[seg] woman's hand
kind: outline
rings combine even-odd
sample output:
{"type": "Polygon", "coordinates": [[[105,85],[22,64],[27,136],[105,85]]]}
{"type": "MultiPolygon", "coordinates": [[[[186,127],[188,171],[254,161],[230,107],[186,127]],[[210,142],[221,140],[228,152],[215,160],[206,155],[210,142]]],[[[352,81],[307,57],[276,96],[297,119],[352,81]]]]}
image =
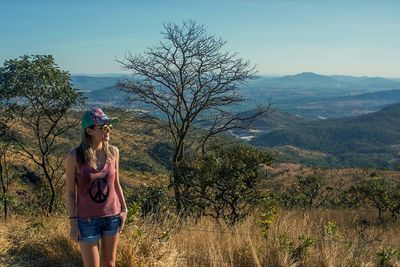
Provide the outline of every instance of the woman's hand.
{"type": "Polygon", "coordinates": [[[70,239],[74,241],[74,242],[78,242],[79,241],[80,231],[76,221],[76,219],[70,219],[70,231],[69,235],[70,239]]]}
{"type": "Polygon", "coordinates": [[[127,216],[127,211],[123,211],[120,213],[121,221],[121,225],[119,229],[119,233],[121,233],[123,231],[125,224],[125,223],[127,216]]]}

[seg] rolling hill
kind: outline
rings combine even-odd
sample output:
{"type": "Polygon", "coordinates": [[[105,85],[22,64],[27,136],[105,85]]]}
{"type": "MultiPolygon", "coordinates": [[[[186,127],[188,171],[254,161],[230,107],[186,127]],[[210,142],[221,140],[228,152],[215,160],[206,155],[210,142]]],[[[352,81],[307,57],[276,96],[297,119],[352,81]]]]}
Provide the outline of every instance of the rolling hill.
{"type": "Polygon", "coordinates": [[[377,112],[362,115],[349,118],[331,119],[301,123],[288,128],[275,130],[261,135],[255,138],[250,142],[254,145],[264,147],[273,147],[293,146],[308,150],[319,151],[333,156],[338,165],[351,166],[393,168],[397,167],[400,142],[400,103],[390,105],[377,112]]]}
{"type": "Polygon", "coordinates": [[[290,75],[271,79],[268,84],[289,88],[294,88],[292,87],[301,88],[339,88],[347,86],[347,82],[343,82],[335,79],[328,76],[321,75],[310,72],[305,72],[294,75],[290,75]]]}
{"type": "Polygon", "coordinates": [[[295,113],[312,115],[317,113],[322,116],[329,118],[346,117],[364,114],[377,111],[385,106],[399,102],[400,102],[400,89],[394,89],[390,90],[387,90],[355,95],[336,97],[315,101],[311,101],[293,109],[295,113]]]}

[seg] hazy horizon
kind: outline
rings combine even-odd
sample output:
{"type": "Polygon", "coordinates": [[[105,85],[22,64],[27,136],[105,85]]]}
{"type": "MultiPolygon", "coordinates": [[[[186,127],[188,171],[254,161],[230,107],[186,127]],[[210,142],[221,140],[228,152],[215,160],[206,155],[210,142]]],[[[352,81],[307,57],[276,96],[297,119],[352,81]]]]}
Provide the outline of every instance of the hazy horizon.
{"type": "Polygon", "coordinates": [[[2,0],[0,4],[0,29],[2,33],[0,39],[1,47],[0,62],[27,54],[52,54],[59,67],[76,75],[105,75],[117,73],[124,73],[115,59],[123,59],[125,52],[141,53],[161,40],[162,24],[170,22],[180,24],[185,20],[191,19],[208,27],[208,33],[227,41],[226,50],[234,53],[256,65],[259,75],[276,77],[297,74],[303,72],[311,72],[323,75],[345,75],[361,77],[376,77],[395,78],[400,77],[400,17],[398,13],[400,2],[390,1],[247,1],[185,1],[181,0],[161,1],[33,1],[12,1],[2,0]]]}
{"type": "MultiPolygon", "coordinates": [[[[312,73],[317,75],[330,76],[349,76],[359,78],[375,78],[396,79],[396,80],[400,79],[400,75],[399,77],[392,77],[372,76],[362,76],[343,74],[322,74],[310,71],[306,71],[297,73],[279,74],[281,75],[275,74],[276,75],[268,74],[257,74],[256,76],[267,78],[277,78],[287,76],[291,76],[300,74],[305,73],[312,73]]],[[[121,72],[119,73],[70,73],[71,75],[76,76],[80,76],[99,77],[109,77],[118,76],[129,75],[128,71],[125,73],[121,72]]]]}

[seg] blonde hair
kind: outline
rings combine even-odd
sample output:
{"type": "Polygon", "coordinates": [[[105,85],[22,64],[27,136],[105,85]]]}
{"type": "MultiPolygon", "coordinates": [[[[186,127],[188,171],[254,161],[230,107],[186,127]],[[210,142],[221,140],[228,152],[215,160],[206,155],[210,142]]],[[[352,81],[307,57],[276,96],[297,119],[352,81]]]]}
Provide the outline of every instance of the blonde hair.
{"type": "MultiPolygon", "coordinates": [[[[92,138],[86,131],[86,129],[84,129],[82,135],[81,143],[77,148],[76,150],[77,154],[77,159],[79,164],[83,164],[87,163],[91,166],[96,167],[96,159],[95,152],[92,148],[92,138]]],[[[102,148],[106,155],[106,159],[110,159],[110,158],[114,157],[114,152],[111,148],[111,145],[106,141],[107,142],[102,142],[102,148]]]]}

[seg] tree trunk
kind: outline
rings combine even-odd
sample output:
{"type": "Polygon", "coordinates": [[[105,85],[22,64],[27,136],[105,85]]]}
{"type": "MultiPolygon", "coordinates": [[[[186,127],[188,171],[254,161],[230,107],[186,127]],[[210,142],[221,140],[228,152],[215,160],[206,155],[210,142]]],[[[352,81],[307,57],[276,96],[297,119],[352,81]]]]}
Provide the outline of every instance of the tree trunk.
{"type": "MultiPolygon", "coordinates": [[[[5,183],[3,179],[4,179],[3,174],[3,166],[1,161],[0,162],[0,177],[2,185],[3,206],[4,208],[4,221],[7,222],[8,204],[7,194],[7,189],[5,183]]],[[[0,159],[1,160],[1,157],[0,159]]]]}
{"type": "Polygon", "coordinates": [[[4,195],[4,221],[7,222],[8,216],[8,200],[6,195],[4,195]]]}
{"type": "Polygon", "coordinates": [[[51,192],[51,196],[50,200],[48,204],[48,214],[51,214],[53,210],[54,205],[56,196],[55,189],[53,183],[53,181],[50,176],[47,170],[45,163],[43,162],[42,168],[44,172],[46,178],[50,186],[51,192]]]}
{"type": "Polygon", "coordinates": [[[178,166],[182,163],[183,155],[183,141],[179,141],[177,146],[176,146],[174,155],[173,156],[172,173],[172,177],[175,196],[176,206],[176,211],[179,215],[183,208],[183,204],[182,195],[180,191],[180,176],[178,170],[180,166],[178,166]]]}
{"type": "Polygon", "coordinates": [[[176,212],[179,214],[182,210],[182,198],[179,186],[180,181],[179,180],[178,167],[174,164],[172,172],[172,176],[173,182],[174,192],[176,204],[176,212]]]}
{"type": "Polygon", "coordinates": [[[52,182],[53,181],[50,181],[51,193],[51,199],[50,199],[48,211],[50,215],[52,213],[55,202],[55,198],[56,196],[54,186],[52,182]]]}

